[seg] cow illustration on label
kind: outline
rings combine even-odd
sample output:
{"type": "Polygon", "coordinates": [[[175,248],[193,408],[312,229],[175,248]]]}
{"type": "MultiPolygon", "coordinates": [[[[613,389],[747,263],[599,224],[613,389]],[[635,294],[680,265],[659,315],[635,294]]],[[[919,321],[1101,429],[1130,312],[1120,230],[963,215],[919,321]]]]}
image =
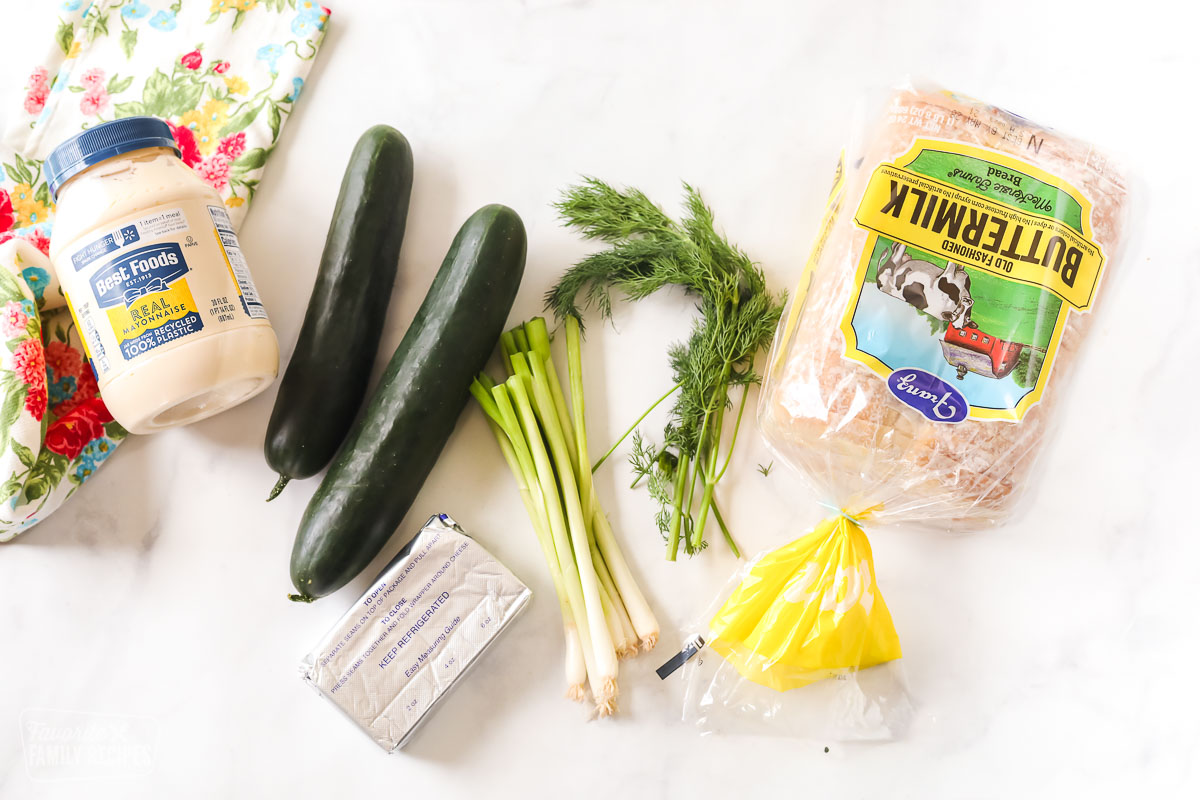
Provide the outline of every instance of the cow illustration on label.
{"type": "Polygon", "coordinates": [[[997,379],[1008,377],[1017,364],[1025,345],[1000,339],[981,330],[971,318],[974,301],[971,292],[971,279],[966,269],[950,259],[942,268],[926,260],[915,259],[907,253],[907,245],[896,241],[881,255],[876,272],[876,287],[887,294],[903,300],[918,310],[948,325],[940,343],[946,361],[955,368],[957,379],[962,380],[969,373],[997,379]]]}
{"type": "Polygon", "coordinates": [[[896,241],[884,254],[877,269],[876,284],[881,291],[905,301],[917,309],[958,329],[969,325],[973,301],[970,290],[970,277],[962,266],[950,260],[943,269],[928,261],[913,259],[906,251],[906,245],[896,241]]]}
{"type": "Polygon", "coordinates": [[[89,280],[98,307],[104,308],[124,360],[131,360],[143,353],[204,329],[203,324],[185,277],[189,268],[178,244],[168,242],[140,248],[124,255],[96,271],[89,280]]]}

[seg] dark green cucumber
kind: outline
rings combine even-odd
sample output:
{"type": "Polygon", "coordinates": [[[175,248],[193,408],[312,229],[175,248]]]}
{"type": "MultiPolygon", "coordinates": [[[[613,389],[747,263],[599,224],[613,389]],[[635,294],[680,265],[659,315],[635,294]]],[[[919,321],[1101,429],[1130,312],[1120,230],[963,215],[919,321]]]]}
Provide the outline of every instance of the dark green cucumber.
{"type": "Polygon", "coordinates": [[[349,430],[362,403],[378,347],[397,270],[413,180],[412,150],[404,136],[390,126],[378,125],[367,130],[358,140],[345,171],[316,279],[294,353],[283,377],[267,430],[265,448],[266,461],[280,476],[268,500],[277,496],[290,479],[310,477],[329,464],[349,430]]]}
{"type": "Polygon", "coordinates": [[[345,441],[304,513],[291,556],[291,577],[300,594],[291,597],[305,602],[331,593],[355,578],[382,549],[400,524],[447,441],[468,398],[470,384],[493,352],[513,303],[523,273],[526,251],[526,233],[519,215],[503,205],[489,205],[474,213],[459,230],[418,312],[394,354],[364,412],[345,441]]]}

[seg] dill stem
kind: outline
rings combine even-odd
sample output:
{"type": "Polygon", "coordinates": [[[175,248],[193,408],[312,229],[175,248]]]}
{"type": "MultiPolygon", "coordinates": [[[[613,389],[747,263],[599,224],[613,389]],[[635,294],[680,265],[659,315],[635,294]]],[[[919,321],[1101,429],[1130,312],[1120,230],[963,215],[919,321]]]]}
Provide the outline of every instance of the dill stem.
{"type": "Polygon", "coordinates": [[[741,559],[741,553],[734,540],[726,524],[714,497],[712,501],[712,508],[713,514],[732,553],[736,558],[741,559]]]}
{"type": "Polygon", "coordinates": [[[721,382],[713,394],[719,401],[714,413],[714,424],[703,474],[704,485],[699,509],[692,533],[692,548],[698,548],[703,540],[703,533],[712,501],[716,475],[716,469],[720,451],[720,443],[724,419],[724,414],[728,390],[727,379],[730,367],[727,363],[721,382]]]}
{"type": "Polygon", "coordinates": [[[615,441],[605,454],[600,456],[600,460],[592,465],[592,469],[593,473],[600,468],[600,464],[605,463],[609,457],[632,432],[636,431],[638,425],[641,425],[642,421],[667,398],[675,394],[683,384],[679,383],[668,389],[664,396],[659,398],[647,409],[643,411],[641,416],[634,420],[634,424],[625,429],[625,433],[620,434],[620,438],[615,441]]]}
{"type": "Polygon", "coordinates": [[[688,479],[684,492],[685,503],[682,516],[685,530],[685,551],[690,555],[694,555],[699,549],[697,541],[693,538],[694,528],[694,521],[692,515],[692,508],[695,498],[695,490],[697,483],[697,478],[700,474],[704,462],[705,450],[701,441],[697,447],[697,452],[688,471],[688,479]]]}
{"type": "Polygon", "coordinates": [[[693,527],[688,543],[689,552],[696,551],[701,547],[707,514],[707,508],[712,496],[711,486],[720,447],[724,411],[728,398],[728,377],[732,366],[730,362],[726,362],[722,370],[721,379],[706,402],[705,411],[699,439],[697,441],[697,457],[694,469],[694,473],[688,499],[688,516],[691,512],[691,495],[695,493],[696,477],[702,474],[705,486],[701,506],[704,513],[693,527]],[[708,434],[711,419],[713,423],[713,434],[708,434]],[[705,449],[707,435],[709,441],[705,449]]]}
{"type": "MultiPolygon", "coordinates": [[[[683,516],[691,522],[691,511],[693,503],[697,478],[701,473],[705,459],[706,449],[706,438],[708,434],[709,424],[713,414],[712,398],[721,397],[721,408],[723,409],[725,396],[718,387],[706,402],[704,414],[699,435],[696,441],[695,458],[690,470],[684,469],[689,473],[682,500],[686,500],[686,507],[683,511],[683,516]]],[[[686,552],[691,555],[698,551],[699,545],[702,540],[695,536],[695,529],[694,524],[689,531],[685,546],[686,552]]],[[[726,375],[723,372],[722,384],[726,375]]]]}
{"type": "Polygon", "coordinates": [[[735,421],[731,440],[724,463],[713,481],[714,484],[719,482],[723,477],[730,464],[736,443],[748,397],[749,385],[744,385],[742,397],[739,406],[739,410],[735,421]]]}
{"type": "Polygon", "coordinates": [[[680,535],[680,528],[682,521],[682,506],[684,489],[690,472],[689,467],[689,456],[685,451],[681,451],[675,472],[675,492],[673,500],[671,521],[669,530],[667,560],[676,561],[680,535]]]}
{"type": "Polygon", "coordinates": [[[592,471],[594,474],[623,441],[630,436],[637,427],[655,408],[672,395],[683,385],[677,382],[674,386],[659,398],[648,408],[642,414],[620,437],[599,460],[592,465],[592,471]]]}

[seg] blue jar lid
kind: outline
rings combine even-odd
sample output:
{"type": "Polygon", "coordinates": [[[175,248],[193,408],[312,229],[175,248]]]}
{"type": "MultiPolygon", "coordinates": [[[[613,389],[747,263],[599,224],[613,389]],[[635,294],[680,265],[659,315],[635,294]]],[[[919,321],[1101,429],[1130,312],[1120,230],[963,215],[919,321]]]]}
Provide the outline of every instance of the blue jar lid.
{"type": "Polygon", "coordinates": [[[158,118],[146,116],[134,116],[111,121],[86,130],[64,141],[52,151],[43,164],[44,173],[52,199],[57,200],[57,191],[63,183],[86,168],[118,155],[149,147],[169,147],[179,155],[179,150],[170,129],[166,123],[158,118]]]}

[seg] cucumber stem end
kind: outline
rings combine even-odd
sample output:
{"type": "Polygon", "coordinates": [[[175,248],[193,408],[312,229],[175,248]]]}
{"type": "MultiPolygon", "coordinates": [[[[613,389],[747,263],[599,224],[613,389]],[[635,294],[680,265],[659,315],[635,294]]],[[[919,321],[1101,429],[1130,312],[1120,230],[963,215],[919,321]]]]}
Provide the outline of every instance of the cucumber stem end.
{"type": "Polygon", "coordinates": [[[283,490],[291,480],[289,476],[280,475],[277,481],[266,500],[268,502],[276,498],[283,490]]]}

